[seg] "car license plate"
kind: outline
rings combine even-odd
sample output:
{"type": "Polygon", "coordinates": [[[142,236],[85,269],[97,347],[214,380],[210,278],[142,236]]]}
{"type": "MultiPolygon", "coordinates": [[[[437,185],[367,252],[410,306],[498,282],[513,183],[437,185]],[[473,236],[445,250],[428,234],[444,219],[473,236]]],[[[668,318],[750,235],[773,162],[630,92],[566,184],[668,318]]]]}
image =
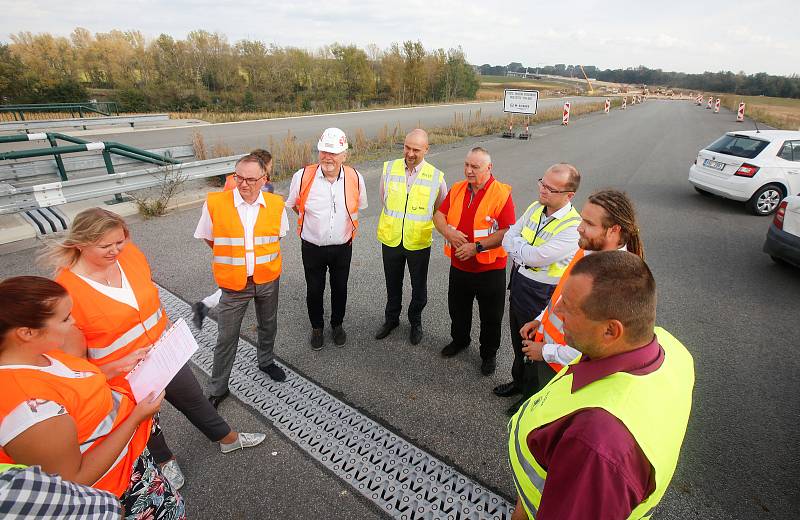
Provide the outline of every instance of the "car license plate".
{"type": "Polygon", "coordinates": [[[721,171],[725,168],[725,163],[711,160],[709,159],[705,159],[703,163],[704,166],[721,171]]]}

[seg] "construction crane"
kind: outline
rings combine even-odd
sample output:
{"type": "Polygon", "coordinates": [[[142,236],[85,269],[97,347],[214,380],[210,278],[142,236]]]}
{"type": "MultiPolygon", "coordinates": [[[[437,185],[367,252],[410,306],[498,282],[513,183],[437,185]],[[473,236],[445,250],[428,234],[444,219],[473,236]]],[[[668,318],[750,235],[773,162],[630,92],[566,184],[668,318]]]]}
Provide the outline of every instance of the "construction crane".
{"type": "Polygon", "coordinates": [[[588,85],[588,92],[591,96],[592,95],[594,94],[594,90],[592,85],[582,65],[579,65],[580,68],[588,85]]]}

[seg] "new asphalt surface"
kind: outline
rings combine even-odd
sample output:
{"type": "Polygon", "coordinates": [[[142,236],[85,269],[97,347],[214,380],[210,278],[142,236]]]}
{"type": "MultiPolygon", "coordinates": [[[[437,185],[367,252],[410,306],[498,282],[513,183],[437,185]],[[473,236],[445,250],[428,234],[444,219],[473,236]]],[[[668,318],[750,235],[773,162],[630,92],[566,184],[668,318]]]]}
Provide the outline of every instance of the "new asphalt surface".
{"type": "MultiPolygon", "coordinates": [[[[715,115],[688,102],[649,101],[641,105],[576,119],[567,127],[548,125],[535,128],[531,142],[488,137],[432,150],[427,159],[446,173],[448,185],[463,178],[463,159],[470,146],[478,142],[492,153],[495,177],[512,185],[518,216],[535,197],[535,181],[553,162],[570,161],[582,171],[583,179],[576,201],[578,209],[591,191],[605,187],[623,188],[636,203],[648,261],[659,286],[658,323],[684,342],[695,358],[696,380],[693,411],[675,478],[655,517],[672,519],[791,518],[800,510],[799,500],[797,361],[800,270],[774,264],[761,250],[770,219],[750,216],[739,203],[697,195],[687,180],[688,168],[699,150],[727,130],[743,128],[727,110],[715,115]]],[[[306,343],[309,331],[299,241],[293,233],[281,242],[284,259],[276,353],[288,365],[364,413],[512,501],[514,493],[506,458],[506,408],[513,400],[494,397],[492,387],[509,379],[512,354],[506,329],[495,376],[481,377],[477,341],[478,317],[473,320],[473,346],[452,359],[443,359],[438,352],[450,339],[446,296],[448,263],[441,251],[442,239],[435,237],[429,276],[429,303],[424,314],[425,337],[419,346],[409,345],[407,321],[381,342],[372,338],[382,321],[385,296],[380,247],[374,236],[380,207],[377,195],[380,164],[358,165],[367,182],[370,207],[361,214],[360,236],[355,240],[346,326],[349,342],[337,349],[328,337],[323,351],[313,353],[306,343]]],[[[382,512],[276,432],[267,420],[231,398],[219,410],[239,431],[268,431],[268,441],[256,448],[224,456],[168,405],[162,415],[167,435],[188,480],[183,492],[192,518],[381,518],[382,512]]],[[[149,257],[156,281],[190,303],[214,291],[207,246],[191,237],[201,209],[194,208],[149,221],[130,220],[133,238],[149,257]]],[[[36,248],[3,255],[0,277],[32,272],[36,248]]],[[[242,327],[243,336],[255,338],[255,322],[251,309],[242,327]]],[[[285,193],[289,187],[282,182],[277,191],[285,193]]]]}
{"type": "MultiPolygon", "coordinates": [[[[251,121],[211,124],[188,124],[183,120],[176,120],[174,127],[130,129],[126,128],[98,129],[81,133],[79,137],[99,141],[114,141],[145,149],[191,144],[195,131],[203,136],[205,144],[210,148],[222,144],[231,148],[236,153],[244,153],[257,147],[268,148],[270,139],[277,143],[285,139],[289,130],[300,141],[316,141],[324,128],[335,126],[341,127],[352,140],[357,130],[362,130],[367,138],[375,137],[385,128],[391,133],[397,125],[406,129],[421,126],[428,128],[447,126],[453,123],[455,117],[463,117],[466,122],[470,117],[503,116],[503,103],[496,101],[450,104],[395,108],[333,114],[318,114],[251,121]]],[[[604,101],[599,97],[542,98],[537,105],[539,110],[562,107],[565,101],[570,101],[573,105],[604,101]]],[[[41,147],[41,143],[22,142],[0,146],[0,151],[17,150],[41,147]]],[[[524,124],[523,116],[517,115],[516,125],[524,124]]]]}

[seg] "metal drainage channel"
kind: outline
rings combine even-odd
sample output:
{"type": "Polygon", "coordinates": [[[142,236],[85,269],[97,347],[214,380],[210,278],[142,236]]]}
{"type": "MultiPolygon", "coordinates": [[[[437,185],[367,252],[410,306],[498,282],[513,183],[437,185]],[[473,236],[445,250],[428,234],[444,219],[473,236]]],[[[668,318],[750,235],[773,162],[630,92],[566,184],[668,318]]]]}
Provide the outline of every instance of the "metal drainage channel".
{"type": "MultiPolygon", "coordinates": [[[[427,519],[459,520],[510,519],[514,508],[505,499],[483,487],[423,450],[365,416],[283,365],[288,377],[284,383],[274,383],[257,368],[255,346],[241,338],[229,385],[232,394],[258,411],[301,448],[389,515],[402,520],[427,519]]],[[[192,359],[205,373],[210,375],[218,328],[213,320],[208,320],[202,331],[194,331],[200,348],[192,359]]],[[[162,303],[173,320],[183,316],[190,323],[191,309],[189,305],[160,286],[162,303]]]]}

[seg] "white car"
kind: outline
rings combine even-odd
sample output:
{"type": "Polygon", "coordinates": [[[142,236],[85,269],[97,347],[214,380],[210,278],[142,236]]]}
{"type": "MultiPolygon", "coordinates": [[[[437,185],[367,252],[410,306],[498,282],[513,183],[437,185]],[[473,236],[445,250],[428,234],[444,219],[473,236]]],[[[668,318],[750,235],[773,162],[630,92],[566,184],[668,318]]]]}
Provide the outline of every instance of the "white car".
{"type": "Polygon", "coordinates": [[[790,263],[800,267],[800,196],[788,196],[781,202],[770,227],[762,250],[778,263],[790,263]]]}
{"type": "Polygon", "coordinates": [[[700,194],[712,194],[739,201],[745,201],[747,210],[756,215],[769,215],[777,209],[780,202],[786,195],[800,192],[800,131],[776,130],[727,132],[699,153],[689,171],[689,180],[700,194]]]}

